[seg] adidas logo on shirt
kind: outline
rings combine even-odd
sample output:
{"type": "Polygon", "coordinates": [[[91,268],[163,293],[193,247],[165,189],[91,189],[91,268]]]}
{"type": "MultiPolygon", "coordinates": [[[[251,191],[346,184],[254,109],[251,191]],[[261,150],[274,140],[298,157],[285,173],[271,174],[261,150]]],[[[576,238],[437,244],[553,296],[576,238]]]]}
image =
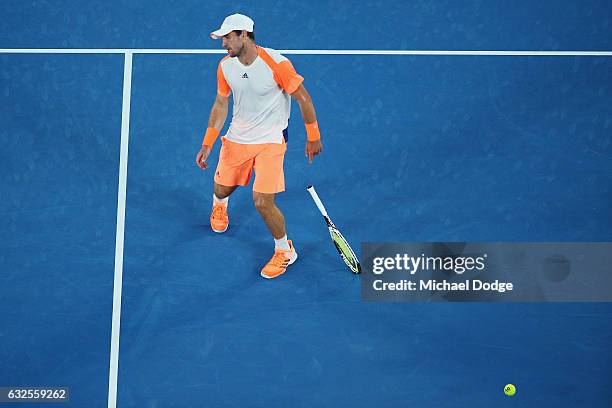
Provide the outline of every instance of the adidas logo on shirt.
{"type": "Polygon", "coordinates": [[[247,74],[248,73],[244,73],[242,77],[243,78],[247,78],[248,79],[249,78],[247,74]]]}

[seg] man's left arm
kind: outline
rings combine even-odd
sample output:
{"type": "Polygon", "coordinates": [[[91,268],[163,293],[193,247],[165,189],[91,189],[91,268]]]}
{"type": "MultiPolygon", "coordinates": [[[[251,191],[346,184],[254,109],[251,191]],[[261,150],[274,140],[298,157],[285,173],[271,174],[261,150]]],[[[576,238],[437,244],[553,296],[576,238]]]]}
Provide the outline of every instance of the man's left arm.
{"type": "Polygon", "coordinates": [[[302,83],[291,95],[298,103],[306,127],[307,135],[307,141],[305,150],[305,154],[309,160],[309,164],[312,163],[313,157],[321,153],[322,149],[321,139],[316,116],[315,109],[310,96],[302,83]]]}

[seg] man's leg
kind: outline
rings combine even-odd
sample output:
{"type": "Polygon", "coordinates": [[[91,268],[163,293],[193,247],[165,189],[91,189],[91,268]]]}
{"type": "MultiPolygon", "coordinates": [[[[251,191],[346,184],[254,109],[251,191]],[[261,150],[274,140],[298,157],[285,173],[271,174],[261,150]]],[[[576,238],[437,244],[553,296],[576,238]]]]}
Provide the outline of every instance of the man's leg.
{"type": "Polygon", "coordinates": [[[257,210],[263,219],[271,233],[275,239],[280,239],[286,235],[285,224],[285,220],[283,214],[276,206],[274,201],[275,197],[275,194],[262,193],[254,191],[253,196],[254,203],[257,210]]]}
{"type": "Polygon", "coordinates": [[[222,146],[219,155],[219,160],[214,175],[214,189],[212,214],[210,223],[213,230],[218,233],[225,232],[229,225],[229,221],[227,210],[229,196],[236,190],[239,185],[244,186],[248,185],[252,173],[253,161],[253,154],[249,148],[249,145],[243,145],[229,141],[225,138],[222,138],[222,146]]]}
{"type": "Polygon", "coordinates": [[[253,196],[255,206],[263,219],[274,238],[275,242],[275,253],[271,260],[265,265],[261,272],[261,276],[269,279],[274,278],[284,273],[289,265],[293,263],[297,258],[297,254],[291,241],[287,239],[285,227],[285,220],[283,215],[274,202],[275,195],[271,194],[261,193],[254,191],[253,196]]]}

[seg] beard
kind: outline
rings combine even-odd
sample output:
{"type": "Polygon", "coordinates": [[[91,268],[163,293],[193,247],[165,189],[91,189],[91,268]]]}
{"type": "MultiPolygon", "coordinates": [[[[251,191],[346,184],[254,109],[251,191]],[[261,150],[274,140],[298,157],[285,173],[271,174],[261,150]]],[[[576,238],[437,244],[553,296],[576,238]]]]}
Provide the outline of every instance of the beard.
{"type": "Polygon", "coordinates": [[[234,51],[231,49],[228,50],[230,57],[239,57],[242,53],[244,48],[244,44],[243,44],[235,51],[234,51]]]}
{"type": "Polygon", "coordinates": [[[238,57],[242,55],[242,51],[244,50],[244,44],[242,44],[235,52],[231,52],[230,50],[230,56],[233,57],[238,57]]]}

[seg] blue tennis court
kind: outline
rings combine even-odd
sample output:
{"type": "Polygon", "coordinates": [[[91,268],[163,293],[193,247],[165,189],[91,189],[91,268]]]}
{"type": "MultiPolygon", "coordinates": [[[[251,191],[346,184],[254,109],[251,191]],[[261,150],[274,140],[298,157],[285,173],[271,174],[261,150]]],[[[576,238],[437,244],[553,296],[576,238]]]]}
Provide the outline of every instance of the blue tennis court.
{"type": "MultiPolygon", "coordinates": [[[[285,166],[287,190],[276,198],[300,257],[284,276],[267,282],[258,272],[272,254],[274,242],[252,203],[251,187],[239,189],[230,199],[230,229],[219,235],[209,229],[213,170],[203,172],[194,163],[216,91],[216,69],[222,54],[138,53],[138,49],[218,49],[221,45],[207,37],[228,13],[243,12],[256,20],[257,43],[281,50],[458,50],[611,51],[612,4],[603,0],[542,2],[421,1],[406,3],[298,2],[217,4],[148,2],[81,3],[8,2],[0,28],[0,48],[133,49],[123,255],[117,407],[465,407],[609,407],[612,402],[612,306],[608,303],[370,303],[360,301],[360,277],[350,273],[331,244],[326,226],[305,188],[313,183],[333,218],[359,254],[360,242],[461,241],[609,242],[612,238],[612,56],[336,55],[287,53],[313,98],[322,135],[323,153],[309,166],[304,156],[305,130],[297,103],[293,104],[285,166]],[[508,382],[517,385],[517,394],[510,399],[501,390],[508,382]]],[[[120,165],[124,79],[124,53],[4,53],[0,53],[0,178],[0,319],[0,387],[69,386],[71,402],[44,406],[108,407],[118,208],[121,204],[120,165]]],[[[219,152],[218,142],[209,161],[214,170],[219,152]]]]}

